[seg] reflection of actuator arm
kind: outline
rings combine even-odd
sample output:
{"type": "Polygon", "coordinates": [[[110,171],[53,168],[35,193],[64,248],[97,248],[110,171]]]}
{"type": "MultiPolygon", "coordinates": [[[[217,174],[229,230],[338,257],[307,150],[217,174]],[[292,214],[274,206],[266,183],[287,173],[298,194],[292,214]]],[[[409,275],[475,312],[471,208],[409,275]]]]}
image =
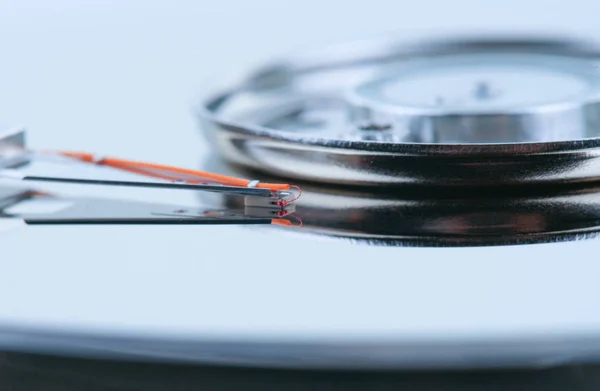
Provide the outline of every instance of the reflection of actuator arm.
{"type": "Polygon", "coordinates": [[[291,215],[287,209],[279,210],[268,208],[259,208],[249,207],[232,210],[201,208],[184,208],[174,205],[156,204],[140,202],[89,198],[63,198],[35,191],[0,187],[0,219],[21,219],[28,225],[188,225],[275,225],[290,226],[294,225],[294,219],[287,219],[291,215]]]}
{"type": "Polygon", "coordinates": [[[26,182],[30,184],[49,182],[74,184],[203,191],[220,193],[244,198],[244,207],[233,210],[211,210],[183,208],[175,206],[137,202],[82,198],[62,199],[40,191],[22,190],[0,183],[0,217],[22,219],[28,224],[170,224],[178,225],[223,224],[274,224],[288,226],[296,225],[293,218],[288,216],[294,208],[294,202],[300,195],[300,189],[286,184],[263,183],[200,171],[113,158],[96,158],[91,154],[51,152],[32,152],[25,148],[24,132],[20,129],[0,134],[0,179],[11,184],[26,182]],[[27,175],[18,169],[29,163],[47,158],[56,159],[67,164],[95,164],[158,179],[158,181],[128,181],[27,175]],[[61,203],[61,208],[54,207],[61,203]]]}

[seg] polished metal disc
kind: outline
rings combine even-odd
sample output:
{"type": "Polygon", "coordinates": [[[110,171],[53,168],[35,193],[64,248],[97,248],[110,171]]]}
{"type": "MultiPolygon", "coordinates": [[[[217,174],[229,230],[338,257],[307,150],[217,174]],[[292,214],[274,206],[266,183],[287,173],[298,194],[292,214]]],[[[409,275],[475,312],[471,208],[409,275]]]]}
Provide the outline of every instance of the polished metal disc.
{"type": "MultiPolygon", "coordinates": [[[[349,240],[355,243],[382,246],[417,247],[481,247],[541,244],[596,239],[600,236],[600,185],[594,185],[523,189],[512,187],[488,190],[456,189],[441,192],[437,189],[407,188],[384,191],[376,189],[353,189],[301,183],[303,193],[293,214],[295,220],[302,222],[302,228],[298,230],[298,235],[308,235],[349,240]]],[[[198,197],[202,204],[211,204],[225,209],[238,210],[244,208],[245,201],[243,197],[225,194],[198,192],[198,197]]],[[[209,155],[204,163],[205,168],[226,175],[249,176],[253,174],[223,163],[217,156],[209,155]]],[[[264,180],[274,181],[282,178],[268,177],[264,180]]]]}
{"type": "Polygon", "coordinates": [[[595,46],[588,43],[553,40],[490,39],[481,41],[452,41],[421,43],[413,45],[384,44],[368,46],[364,43],[333,48],[297,56],[264,69],[235,89],[208,100],[200,112],[204,132],[227,160],[247,167],[302,180],[357,185],[483,185],[588,182],[600,175],[600,73],[597,67],[595,46]]]}
{"type": "Polygon", "coordinates": [[[352,121],[357,124],[356,136],[365,140],[372,133],[395,142],[464,144],[485,143],[512,143],[566,141],[596,136],[600,130],[598,122],[600,111],[600,76],[589,63],[549,55],[503,53],[499,54],[467,54],[442,57],[433,61],[421,61],[408,68],[359,85],[350,94],[352,121]]]}

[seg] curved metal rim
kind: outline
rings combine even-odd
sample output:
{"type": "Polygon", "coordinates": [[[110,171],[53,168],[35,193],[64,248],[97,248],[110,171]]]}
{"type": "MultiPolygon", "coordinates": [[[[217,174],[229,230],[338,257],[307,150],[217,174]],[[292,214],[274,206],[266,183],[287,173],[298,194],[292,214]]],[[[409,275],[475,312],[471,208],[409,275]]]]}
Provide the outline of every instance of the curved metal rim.
{"type": "MultiPolygon", "coordinates": [[[[478,109],[461,109],[459,113],[440,113],[440,109],[432,106],[426,107],[420,107],[408,104],[393,104],[380,99],[368,97],[358,92],[374,84],[388,83],[391,79],[389,75],[376,79],[358,87],[349,93],[348,99],[352,105],[375,112],[400,116],[409,116],[448,117],[478,115],[500,115],[507,116],[530,115],[552,111],[565,111],[576,110],[582,107],[587,107],[600,102],[600,80],[592,64],[575,64],[569,59],[565,59],[557,55],[553,56],[545,54],[539,54],[539,59],[545,59],[536,65],[553,71],[565,70],[564,66],[557,66],[555,62],[559,61],[569,67],[571,74],[587,79],[595,87],[595,91],[587,94],[567,100],[559,100],[533,104],[528,104],[517,107],[488,109],[484,112],[478,109]],[[555,60],[553,64],[546,64],[551,60],[555,60]]],[[[424,64],[420,66],[419,70],[438,66],[437,61],[436,64],[424,64]]]]}
{"type": "MultiPolygon", "coordinates": [[[[205,121],[234,133],[291,144],[302,144],[307,146],[351,150],[359,150],[376,154],[429,155],[462,155],[466,156],[483,155],[525,155],[564,152],[573,152],[600,147],[600,137],[548,142],[537,142],[446,144],[369,142],[331,139],[319,137],[301,137],[259,126],[250,126],[219,118],[217,111],[230,97],[241,90],[263,88],[271,77],[294,77],[299,74],[344,65],[357,64],[357,58],[351,56],[329,65],[310,60],[311,56],[307,55],[304,59],[304,66],[294,65],[288,61],[284,61],[263,67],[243,85],[205,100],[199,107],[198,114],[205,121]]],[[[422,56],[446,53],[455,53],[459,50],[474,50],[486,48],[529,50],[575,56],[600,58],[600,46],[583,40],[520,38],[491,38],[474,40],[456,39],[436,40],[416,44],[401,46],[393,56],[422,56]]],[[[344,47],[344,44],[321,50],[330,53],[344,47]]],[[[383,56],[379,53],[361,61],[375,61],[383,56]]]]}

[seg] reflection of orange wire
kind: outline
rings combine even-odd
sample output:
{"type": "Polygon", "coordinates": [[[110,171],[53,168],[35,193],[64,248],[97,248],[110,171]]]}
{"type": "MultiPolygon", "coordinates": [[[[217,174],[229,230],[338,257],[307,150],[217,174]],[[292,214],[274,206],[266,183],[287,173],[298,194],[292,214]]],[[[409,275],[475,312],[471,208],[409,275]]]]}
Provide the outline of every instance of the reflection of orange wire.
{"type": "MultiPolygon", "coordinates": [[[[272,219],[272,224],[287,226],[293,226],[293,222],[288,219],[272,219]]],[[[288,217],[292,217],[298,221],[298,224],[294,226],[296,227],[302,227],[303,223],[301,219],[293,214],[290,214],[286,216],[288,217]]]]}
{"type": "MultiPolygon", "coordinates": [[[[287,226],[293,226],[293,222],[288,219],[272,219],[272,224],[287,226]]],[[[286,216],[288,217],[292,217],[298,221],[298,225],[295,225],[295,227],[302,227],[303,223],[301,219],[293,214],[290,214],[286,216]]]]}
{"type": "MultiPolygon", "coordinates": [[[[96,158],[94,154],[75,152],[58,152],[59,155],[76,159],[83,162],[106,166],[139,174],[149,176],[170,180],[183,180],[189,183],[193,182],[181,178],[186,177],[192,177],[199,182],[203,179],[209,181],[231,186],[248,187],[253,181],[218,174],[188,169],[156,164],[113,158],[96,158]]],[[[254,187],[259,188],[268,189],[274,192],[285,190],[289,190],[291,186],[287,184],[259,183],[254,187]]]]}
{"type": "Polygon", "coordinates": [[[285,219],[273,219],[272,222],[272,224],[277,225],[286,226],[291,226],[292,224],[289,220],[285,219]]]}

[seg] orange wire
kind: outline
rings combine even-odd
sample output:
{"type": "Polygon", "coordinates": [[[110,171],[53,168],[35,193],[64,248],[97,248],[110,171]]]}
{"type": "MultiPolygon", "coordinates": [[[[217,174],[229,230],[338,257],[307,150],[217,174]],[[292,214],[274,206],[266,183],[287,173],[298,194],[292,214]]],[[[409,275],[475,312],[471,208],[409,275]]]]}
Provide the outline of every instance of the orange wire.
{"type": "MultiPolygon", "coordinates": [[[[149,176],[170,180],[181,180],[177,175],[191,176],[197,178],[204,178],[224,185],[244,187],[248,186],[252,181],[213,173],[169,166],[108,157],[106,158],[96,159],[94,154],[77,152],[58,152],[58,154],[67,157],[76,159],[83,162],[106,166],[149,176]],[[168,175],[155,172],[162,171],[175,175],[168,175]]],[[[274,191],[288,190],[292,187],[288,184],[258,183],[255,188],[265,188],[274,191]]]]}

